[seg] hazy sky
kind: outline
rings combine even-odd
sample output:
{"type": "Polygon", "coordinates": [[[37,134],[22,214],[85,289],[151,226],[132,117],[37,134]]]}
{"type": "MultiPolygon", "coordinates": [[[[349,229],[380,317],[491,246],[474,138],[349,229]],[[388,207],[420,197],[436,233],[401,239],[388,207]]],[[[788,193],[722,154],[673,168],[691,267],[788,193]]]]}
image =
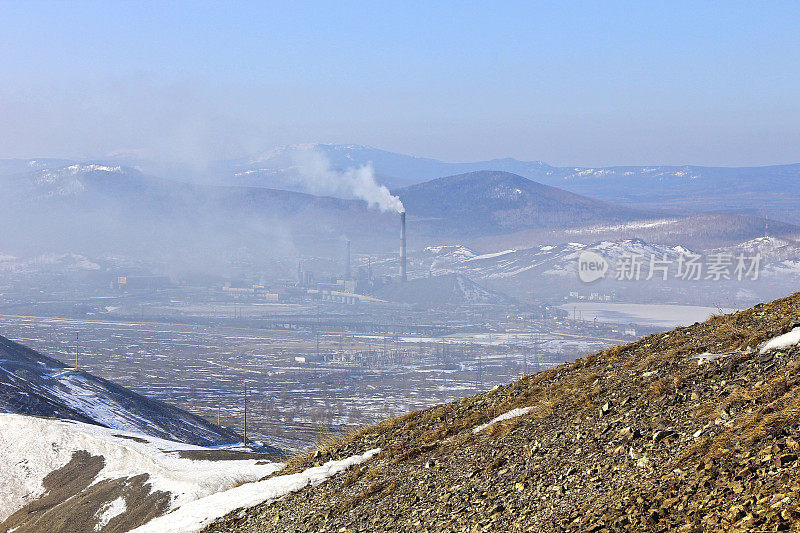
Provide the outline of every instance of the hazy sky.
{"type": "Polygon", "coordinates": [[[507,157],[544,160],[552,164],[676,164],[751,165],[800,162],[800,5],[796,2],[418,2],[112,2],[37,2],[19,0],[0,2],[0,157],[95,157],[117,151],[136,151],[150,157],[197,162],[263,151],[275,145],[314,141],[361,144],[452,161],[507,157]]]}

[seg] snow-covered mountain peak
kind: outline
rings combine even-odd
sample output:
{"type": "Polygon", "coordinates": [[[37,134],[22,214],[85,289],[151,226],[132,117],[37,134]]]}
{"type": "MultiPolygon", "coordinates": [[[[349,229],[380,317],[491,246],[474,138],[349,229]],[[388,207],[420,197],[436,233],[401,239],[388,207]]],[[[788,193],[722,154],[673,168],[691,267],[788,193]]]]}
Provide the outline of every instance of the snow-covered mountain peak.
{"type": "Polygon", "coordinates": [[[270,163],[277,165],[283,165],[289,159],[303,153],[316,152],[323,154],[335,160],[345,159],[351,161],[353,165],[359,165],[367,162],[362,156],[372,154],[389,153],[382,150],[364,145],[350,144],[345,145],[339,144],[330,144],[315,142],[299,143],[277,146],[254,156],[250,161],[251,164],[264,164],[271,167],[270,163]]]}
{"type": "Polygon", "coordinates": [[[36,188],[37,196],[43,197],[73,196],[83,192],[87,189],[86,176],[121,176],[127,173],[134,173],[138,171],[120,166],[113,166],[98,164],[75,164],[58,168],[41,170],[34,172],[30,175],[30,184],[36,188]]]}
{"type": "Polygon", "coordinates": [[[462,259],[467,259],[475,257],[477,254],[473,250],[461,245],[440,245],[438,246],[429,246],[424,249],[423,254],[436,256],[438,258],[449,257],[462,259]]]}
{"type": "Polygon", "coordinates": [[[727,251],[735,255],[742,254],[749,256],[753,256],[759,254],[764,261],[783,261],[788,259],[797,260],[800,256],[800,243],[797,242],[770,236],[762,236],[746,241],[727,251]]]}

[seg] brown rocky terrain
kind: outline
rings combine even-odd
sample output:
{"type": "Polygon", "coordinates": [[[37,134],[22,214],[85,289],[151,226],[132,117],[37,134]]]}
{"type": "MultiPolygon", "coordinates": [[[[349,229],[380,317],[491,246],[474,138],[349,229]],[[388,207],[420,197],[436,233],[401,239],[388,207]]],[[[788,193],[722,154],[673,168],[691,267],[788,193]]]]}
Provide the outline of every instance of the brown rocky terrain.
{"type": "Polygon", "coordinates": [[[761,531],[800,530],[800,449],[800,350],[798,346],[761,353],[757,346],[800,325],[800,293],[787,298],[609,349],[470,398],[420,411],[329,440],[313,453],[293,459],[281,475],[378,447],[383,451],[369,462],[320,484],[257,507],[232,513],[206,529],[210,532],[329,531],[761,531]],[[495,423],[476,433],[473,429],[512,409],[530,407],[524,415],[495,423]],[[697,358],[705,352],[721,355],[697,358]]]}
{"type": "Polygon", "coordinates": [[[43,481],[45,493],[13,514],[0,524],[0,532],[34,533],[47,532],[89,533],[99,530],[97,514],[110,502],[123,497],[126,503],[126,512],[115,517],[103,526],[102,530],[110,533],[125,532],[165,512],[169,508],[170,494],[158,491],[153,491],[146,473],[135,477],[101,481],[93,484],[95,477],[102,470],[105,460],[101,457],[92,455],[84,451],[75,452],[71,461],[61,469],[51,472],[43,481]]]}

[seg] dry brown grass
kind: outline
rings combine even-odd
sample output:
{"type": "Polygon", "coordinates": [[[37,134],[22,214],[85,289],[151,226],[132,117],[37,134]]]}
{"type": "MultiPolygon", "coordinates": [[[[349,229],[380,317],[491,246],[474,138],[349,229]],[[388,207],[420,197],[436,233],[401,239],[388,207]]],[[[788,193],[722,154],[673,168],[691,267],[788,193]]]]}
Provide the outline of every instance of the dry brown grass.
{"type": "Polygon", "coordinates": [[[784,376],[778,376],[758,389],[745,389],[741,387],[734,389],[726,399],[715,398],[697,406],[692,415],[700,419],[708,419],[721,415],[723,410],[740,403],[761,402],[761,407],[753,412],[745,413],[734,419],[733,423],[726,427],[717,435],[713,437],[705,436],[687,447],[674,459],[677,465],[684,464],[693,458],[698,459],[706,458],[717,459],[726,455],[733,449],[739,449],[752,446],[785,428],[791,427],[800,422],[800,396],[787,386],[784,376]]]}
{"type": "Polygon", "coordinates": [[[319,453],[323,455],[348,445],[358,440],[368,434],[378,434],[397,424],[402,424],[419,415],[420,411],[415,411],[393,419],[386,420],[374,425],[366,425],[350,429],[341,433],[333,433],[325,435],[318,439],[313,450],[309,452],[295,455],[290,458],[286,463],[285,467],[281,470],[280,474],[290,473],[306,467],[315,459],[315,455],[319,453]]]}
{"type": "Polygon", "coordinates": [[[499,469],[507,462],[507,456],[501,455],[495,458],[492,462],[487,465],[484,469],[485,472],[489,473],[499,469]]]}
{"type": "Polygon", "coordinates": [[[300,466],[311,460],[319,452],[325,453],[328,450],[333,449],[346,444],[359,437],[363,434],[365,427],[354,428],[342,433],[333,433],[324,435],[318,439],[313,450],[306,453],[294,455],[286,463],[283,471],[293,471],[295,467],[300,466]]]}
{"type": "MultiPolygon", "coordinates": [[[[800,294],[743,312],[713,317],[701,324],[677,329],[667,334],[654,334],[627,345],[618,345],[525,378],[491,392],[384,421],[376,425],[329,436],[319,442],[316,449],[324,453],[346,446],[368,435],[384,435],[387,450],[391,449],[394,463],[411,460],[430,448],[425,447],[433,442],[445,449],[476,426],[514,408],[534,407],[527,415],[496,424],[481,434],[493,439],[506,436],[521,424],[536,423],[546,418],[565,414],[578,419],[598,416],[597,407],[606,401],[607,393],[619,387],[619,382],[636,378],[644,372],[656,370],[663,374],[634,400],[642,405],[677,391],[696,368],[687,358],[704,350],[715,353],[754,346],[789,329],[793,320],[800,318],[800,294]]],[[[704,421],[721,417],[726,419],[729,411],[757,403],[769,403],[778,400],[787,390],[787,382],[777,379],[757,389],[735,386],[695,407],[691,412],[693,418],[704,421]]],[[[762,417],[761,422],[753,422],[748,438],[756,438],[773,428],[796,418],[797,413],[788,407],[768,412],[762,411],[738,417],[762,417]]],[[[287,466],[297,467],[313,461],[313,453],[293,458],[287,466]]],[[[716,454],[731,447],[720,442],[704,443],[716,454]]],[[[697,442],[687,448],[689,455],[702,451],[697,442]]],[[[796,362],[787,375],[800,372],[800,362],[796,362]]]]}
{"type": "Polygon", "coordinates": [[[397,485],[397,481],[388,482],[383,480],[370,483],[365,489],[345,500],[342,506],[345,511],[350,510],[354,508],[364,501],[376,495],[386,492],[390,492],[394,491],[397,485]]]}
{"type": "Polygon", "coordinates": [[[654,382],[650,388],[648,392],[648,396],[649,400],[654,400],[662,396],[669,387],[669,384],[672,378],[661,378],[654,382]]]}

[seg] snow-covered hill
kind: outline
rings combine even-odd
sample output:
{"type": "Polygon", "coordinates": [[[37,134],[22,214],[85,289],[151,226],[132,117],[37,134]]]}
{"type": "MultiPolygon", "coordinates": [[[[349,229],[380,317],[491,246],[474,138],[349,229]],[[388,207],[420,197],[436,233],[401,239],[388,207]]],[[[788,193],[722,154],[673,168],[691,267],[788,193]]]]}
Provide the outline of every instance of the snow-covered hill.
{"type": "Polygon", "coordinates": [[[410,264],[421,276],[425,271],[436,275],[459,273],[476,280],[513,278],[525,275],[550,276],[573,276],[577,278],[576,268],[579,255],[586,250],[596,250],[612,263],[622,256],[637,255],[647,258],[653,255],[675,261],[682,252],[689,252],[685,248],[678,246],[673,247],[648,243],[638,238],[620,241],[603,241],[591,244],[571,243],[552,245],[543,245],[522,249],[511,249],[491,253],[479,254],[463,246],[445,246],[427,247],[420,253],[413,256],[410,264]]]}
{"type": "Polygon", "coordinates": [[[54,169],[47,169],[36,172],[30,176],[32,185],[36,187],[39,194],[46,197],[53,196],[69,196],[79,194],[85,190],[87,186],[86,182],[89,177],[93,177],[98,174],[103,175],[122,175],[126,172],[119,166],[111,166],[92,164],[77,164],[54,169]]]}
{"type": "Polygon", "coordinates": [[[0,336],[0,520],[0,533],[29,533],[50,532],[89,533],[93,531],[123,532],[144,525],[143,531],[196,531],[212,520],[238,508],[261,503],[323,480],[371,457],[375,452],[326,463],[302,472],[263,479],[283,468],[280,450],[262,444],[243,446],[235,433],[175,407],[149,399],[93,375],[72,368],[0,336]]]}
{"type": "MultiPolygon", "coordinates": [[[[701,250],[678,245],[657,244],[640,239],[606,240],[589,243],[573,242],[504,249],[482,253],[463,245],[436,245],[408,254],[408,273],[410,278],[439,277],[461,275],[488,289],[513,296],[520,301],[535,301],[541,298],[570,298],[571,293],[594,298],[620,298],[635,301],[652,297],[654,290],[660,291],[669,286],[669,293],[677,302],[716,306],[723,301],[726,307],[751,304],[796,289],[800,274],[800,245],[793,241],[769,237],[761,237],[730,247],[701,250]],[[608,265],[603,277],[590,284],[584,283],[578,273],[579,258],[588,250],[599,254],[608,265]],[[719,277],[711,270],[715,261],[719,261],[719,277]],[[691,257],[697,267],[686,267],[691,257]]],[[[388,256],[379,260],[372,259],[371,266],[375,274],[394,273],[397,258],[388,256]]]]}
{"type": "Polygon", "coordinates": [[[225,450],[214,450],[145,436],[137,432],[127,432],[84,423],[0,413],[0,517],[0,531],[89,531],[93,530],[126,531],[162,514],[196,500],[247,482],[255,481],[280,469],[283,464],[225,450]]]}
{"type": "Polygon", "coordinates": [[[319,484],[330,477],[371,458],[381,450],[376,449],[288,474],[265,478],[281,470],[284,464],[256,454],[246,453],[230,448],[208,448],[189,445],[73,421],[53,420],[21,415],[0,414],[0,525],[0,532],[35,533],[57,533],[126,532],[132,530],[157,533],[186,533],[198,531],[212,521],[234,510],[281,498],[291,492],[319,484]]]}
{"type": "Polygon", "coordinates": [[[726,251],[735,255],[742,253],[749,255],[760,254],[765,263],[773,263],[788,260],[800,260],[800,242],[768,236],[764,236],[749,240],[730,248],[717,251],[726,251]]]}
{"type": "Polygon", "coordinates": [[[9,254],[4,254],[0,251],[0,272],[17,273],[29,273],[49,271],[58,273],[84,271],[96,271],[101,270],[101,266],[83,255],[71,253],[52,253],[44,254],[28,258],[19,258],[9,254]]]}
{"type": "Polygon", "coordinates": [[[170,405],[147,398],[123,387],[80,370],[75,370],[60,362],[0,336],[0,413],[11,413],[68,419],[151,436],[198,445],[212,445],[239,442],[240,438],[234,431],[214,425],[202,418],[170,405]]]}

